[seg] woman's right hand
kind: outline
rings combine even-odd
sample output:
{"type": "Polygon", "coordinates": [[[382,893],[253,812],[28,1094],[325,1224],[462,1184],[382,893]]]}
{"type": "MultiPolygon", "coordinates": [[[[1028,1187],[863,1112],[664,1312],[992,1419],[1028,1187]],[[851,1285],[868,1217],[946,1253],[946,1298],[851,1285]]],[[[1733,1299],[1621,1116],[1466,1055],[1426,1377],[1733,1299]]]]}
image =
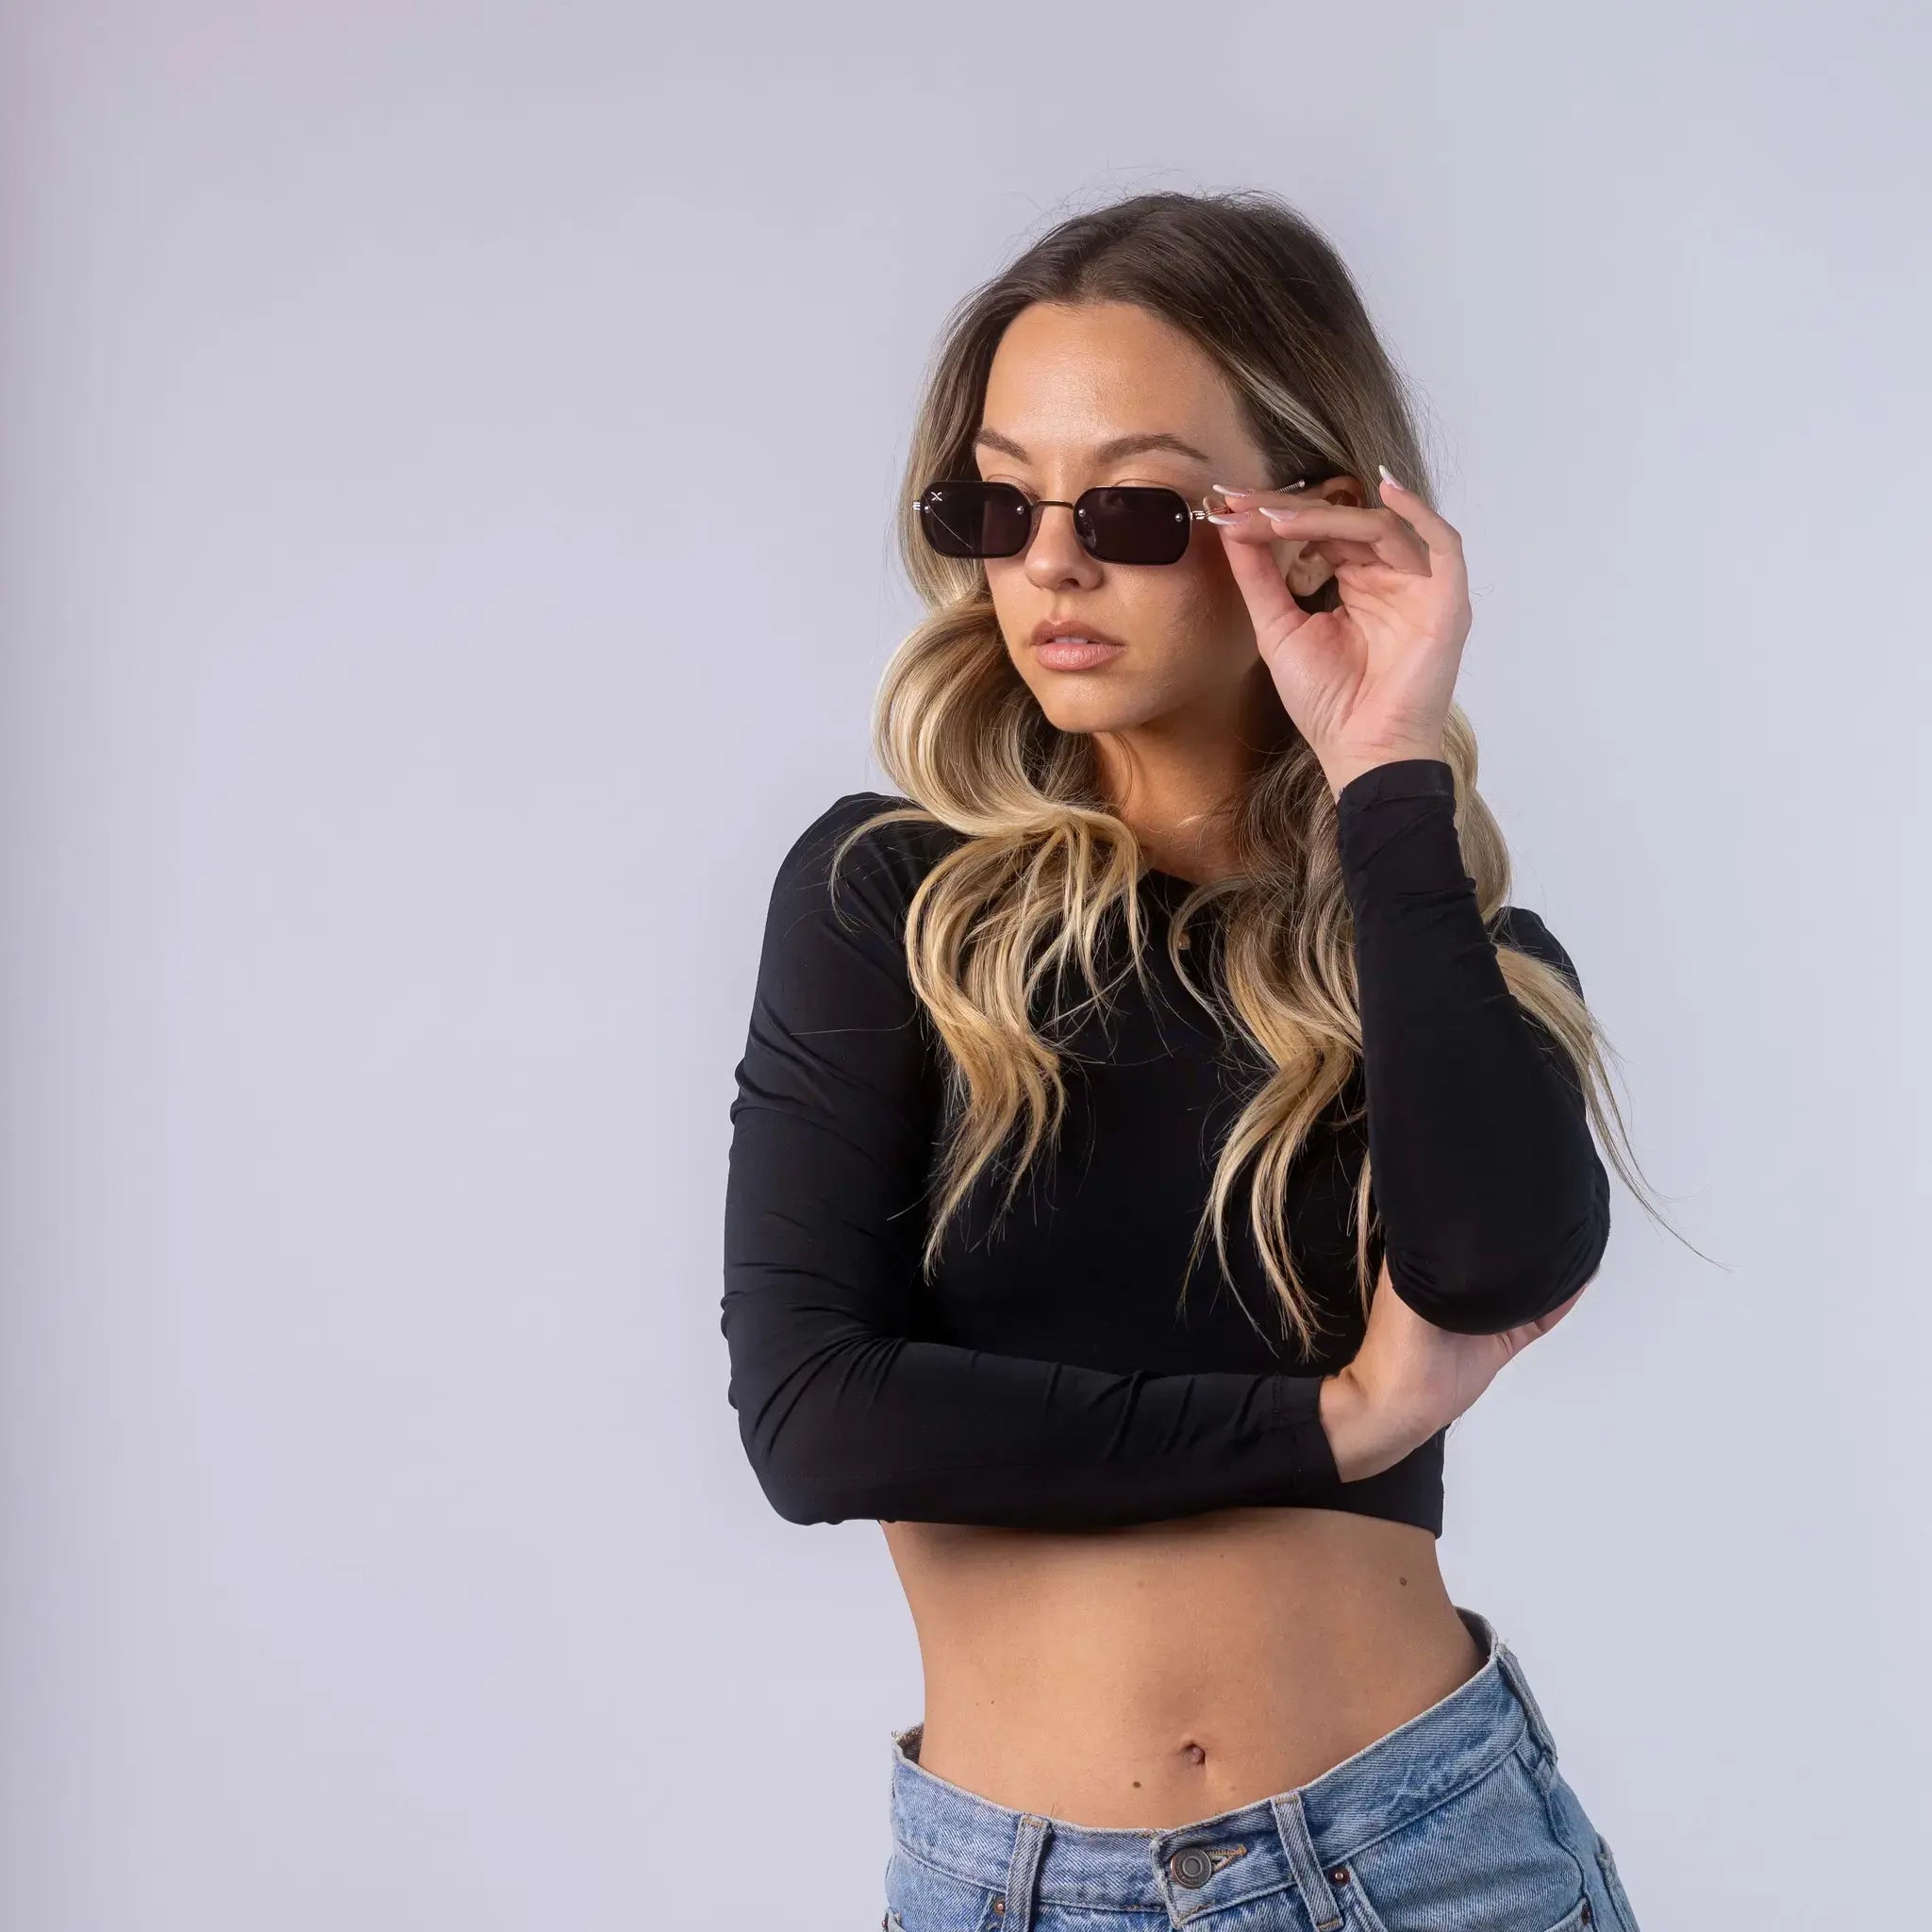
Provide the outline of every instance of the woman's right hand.
{"type": "Polygon", "coordinates": [[[1464,1335],[1440,1328],[1413,1311],[1393,1290],[1385,1258],[1372,1301],[1363,1341],[1352,1361],[1338,1374],[1323,1378],[1319,1408],[1341,1479],[1354,1482],[1391,1466],[1473,1406],[1506,1362],[1557,1324],[1577,1302],[1582,1289],[1538,1320],[1492,1335],[1464,1335]]]}

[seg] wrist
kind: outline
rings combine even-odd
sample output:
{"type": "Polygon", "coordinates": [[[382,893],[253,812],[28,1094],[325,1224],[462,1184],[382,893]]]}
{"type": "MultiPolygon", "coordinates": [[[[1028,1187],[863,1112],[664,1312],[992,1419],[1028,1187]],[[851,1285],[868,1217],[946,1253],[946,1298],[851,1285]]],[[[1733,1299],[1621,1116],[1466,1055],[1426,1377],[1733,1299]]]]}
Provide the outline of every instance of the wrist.
{"type": "Polygon", "coordinates": [[[1361,1480],[1391,1466],[1417,1445],[1380,1410],[1367,1390],[1347,1367],[1335,1374],[1323,1377],[1318,1394],[1318,1409],[1339,1476],[1343,1483],[1361,1480]]]}
{"type": "Polygon", "coordinates": [[[1444,748],[1439,741],[1395,743],[1370,750],[1358,749],[1324,758],[1320,761],[1333,795],[1338,797],[1351,781],[1382,765],[1410,759],[1424,759],[1447,763],[1444,748]]]}

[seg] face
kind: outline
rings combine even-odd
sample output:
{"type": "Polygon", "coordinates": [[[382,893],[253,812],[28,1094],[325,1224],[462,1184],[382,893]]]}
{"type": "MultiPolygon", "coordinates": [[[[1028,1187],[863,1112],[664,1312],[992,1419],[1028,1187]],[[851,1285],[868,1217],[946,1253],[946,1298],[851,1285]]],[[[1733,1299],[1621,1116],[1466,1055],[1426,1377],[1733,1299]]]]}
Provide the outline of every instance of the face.
{"type": "MultiPolygon", "coordinates": [[[[1123,565],[1098,561],[1081,545],[1067,507],[1039,510],[1027,551],[983,565],[1008,655],[1049,719],[1059,729],[1087,733],[1250,734],[1266,717],[1282,718],[1241,593],[1227,565],[1217,526],[1195,521],[1186,555],[1174,565],[1123,565]],[[1088,668],[1057,668],[1042,660],[1035,627],[1046,619],[1068,619],[1120,645],[1088,668]]],[[[1072,502],[1090,487],[1113,484],[1162,485],[1176,490],[1196,509],[1213,483],[1261,489],[1271,482],[1224,377],[1191,340],[1143,308],[1120,302],[1070,307],[1037,302],[1007,327],[991,362],[974,455],[980,477],[1015,483],[1029,498],[1072,502]],[[1150,446],[1108,453],[1108,442],[1143,436],[1150,446]]],[[[1304,597],[1330,574],[1324,558],[1302,558],[1299,541],[1271,546],[1279,570],[1304,597]]]]}

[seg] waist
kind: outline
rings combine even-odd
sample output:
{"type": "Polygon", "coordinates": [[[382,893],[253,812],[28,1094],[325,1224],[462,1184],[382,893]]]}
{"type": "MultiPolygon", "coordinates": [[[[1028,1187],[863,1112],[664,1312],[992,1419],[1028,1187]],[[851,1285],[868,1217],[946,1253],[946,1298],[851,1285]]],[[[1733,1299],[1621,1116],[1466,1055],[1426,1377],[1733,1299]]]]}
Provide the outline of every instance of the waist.
{"type": "Polygon", "coordinates": [[[1243,1508],[1158,1524],[1073,1534],[896,1523],[885,1530],[918,1631],[925,1689],[917,1760],[935,1776],[1004,1806],[1108,1827],[1158,1828],[1184,1823],[1308,1782],[1448,1694],[1479,1669],[1484,1654],[1442,1586],[1433,1535],[1420,1527],[1328,1509],[1243,1508]]]}
{"type": "MultiPolygon", "coordinates": [[[[1357,1856],[1460,1794],[1488,1793],[1460,1825],[1472,1858],[1480,1860],[1506,1802],[1514,1829],[1525,1801],[1541,1820],[1544,1776],[1533,1767],[1554,1762],[1554,1742],[1516,1658],[1487,1617],[1460,1607],[1456,1613],[1484,1660],[1468,1679],[1422,1713],[1310,1782],[1168,1827],[1107,1829],[1048,1812],[1005,1807],[933,1774],[922,1763],[920,1725],[892,1733],[891,1799],[894,1864],[900,1890],[942,1888],[950,1902],[1013,1891],[1023,1905],[1015,1924],[1029,1925],[1035,1906],[1203,1915],[1298,1887],[1314,1924],[1339,1923],[1343,1908],[1329,1886],[1347,1887],[1357,1856]],[[1514,1754],[1524,1774],[1502,1790],[1486,1776],[1514,1754]]],[[[1574,1863],[1563,1857],[1562,1886],[1574,1883],[1574,1863]]]]}

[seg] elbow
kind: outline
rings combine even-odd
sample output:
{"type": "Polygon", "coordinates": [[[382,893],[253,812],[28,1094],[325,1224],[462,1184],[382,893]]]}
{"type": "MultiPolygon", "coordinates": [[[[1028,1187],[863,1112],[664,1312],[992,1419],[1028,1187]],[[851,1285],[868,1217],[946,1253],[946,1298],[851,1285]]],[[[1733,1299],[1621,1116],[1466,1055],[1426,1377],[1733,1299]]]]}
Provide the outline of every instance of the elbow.
{"type": "Polygon", "coordinates": [[[761,1490],[774,1511],[786,1523],[802,1525],[833,1524],[854,1520],[888,1522],[918,1518],[924,1507],[924,1499],[912,1497],[889,1480],[875,1480],[847,1469],[799,1468],[784,1461],[768,1460],[752,1465],[761,1490]]]}
{"type": "MultiPolygon", "coordinates": [[[[890,1428],[878,1413],[874,1354],[878,1340],[869,1335],[807,1349],[791,1345],[786,1338],[745,1331],[737,1336],[726,1399],[737,1412],[741,1448],[767,1503],[782,1520],[796,1524],[834,1524],[853,1519],[893,1518],[901,1481],[895,1476],[890,1428]]],[[[889,1341],[890,1352],[904,1345],[889,1341]]]]}
{"type": "Polygon", "coordinates": [[[794,1441],[785,1429],[761,1429],[757,1423],[757,1407],[740,1412],[740,1436],[744,1454],[763,1497],[774,1512],[788,1524],[807,1524],[845,1520],[835,1507],[838,1499],[821,1480],[822,1474],[811,1457],[799,1454],[794,1441]]]}
{"type": "Polygon", "coordinates": [[[1595,1161],[1586,1198],[1563,1217],[1547,1217],[1541,1228],[1526,1227],[1519,1219],[1507,1240],[1474,1240],[1448,1249],[1414,1250],[1390,1245],[1387,1256],[1391,1283],[1407,1305],[1425,1320],[1449,1332],[1475,1335],[1496,1334],[1546,1316],[1593,1279],[1607,1252],[1610,1224],[1607,1176],[1600,1161],[1595,1161]]]}
{"type": "Polygon", "coordinates": [[[793,1524],[835,1524],[846,1520],[848,1512],[839,1510],[833,1504],[808,1486],[792,1480],[788,1474],[755,1465],[755,1473],[767,1502],[781,1520],[793,1524]]]}
{"type": "Polygon", "coordinates": [[[783,1426],[766,1434],[746,1424],[740,1429],[747,1459],[767,1503],[784,1522],[803,1525],[841,1523],[849,1520],[891,1519],[895,1498],[884,1492],[891,1486],[868,1478],[853,1467],[849,1446],[835,1458],[803,1424],[808,1420],[793,1413],[783,1426]]]}
{"type": "Polygon", "coordinates": [[[785,1523],[796,1524],[836,1524],[872,1514],[855,1486],[843,1482],[816,1468],[800,1466],[798,1460],[788,1456],[753,1454],[750,1458],[753,1471],[767,1503],[785,1523]]]}

